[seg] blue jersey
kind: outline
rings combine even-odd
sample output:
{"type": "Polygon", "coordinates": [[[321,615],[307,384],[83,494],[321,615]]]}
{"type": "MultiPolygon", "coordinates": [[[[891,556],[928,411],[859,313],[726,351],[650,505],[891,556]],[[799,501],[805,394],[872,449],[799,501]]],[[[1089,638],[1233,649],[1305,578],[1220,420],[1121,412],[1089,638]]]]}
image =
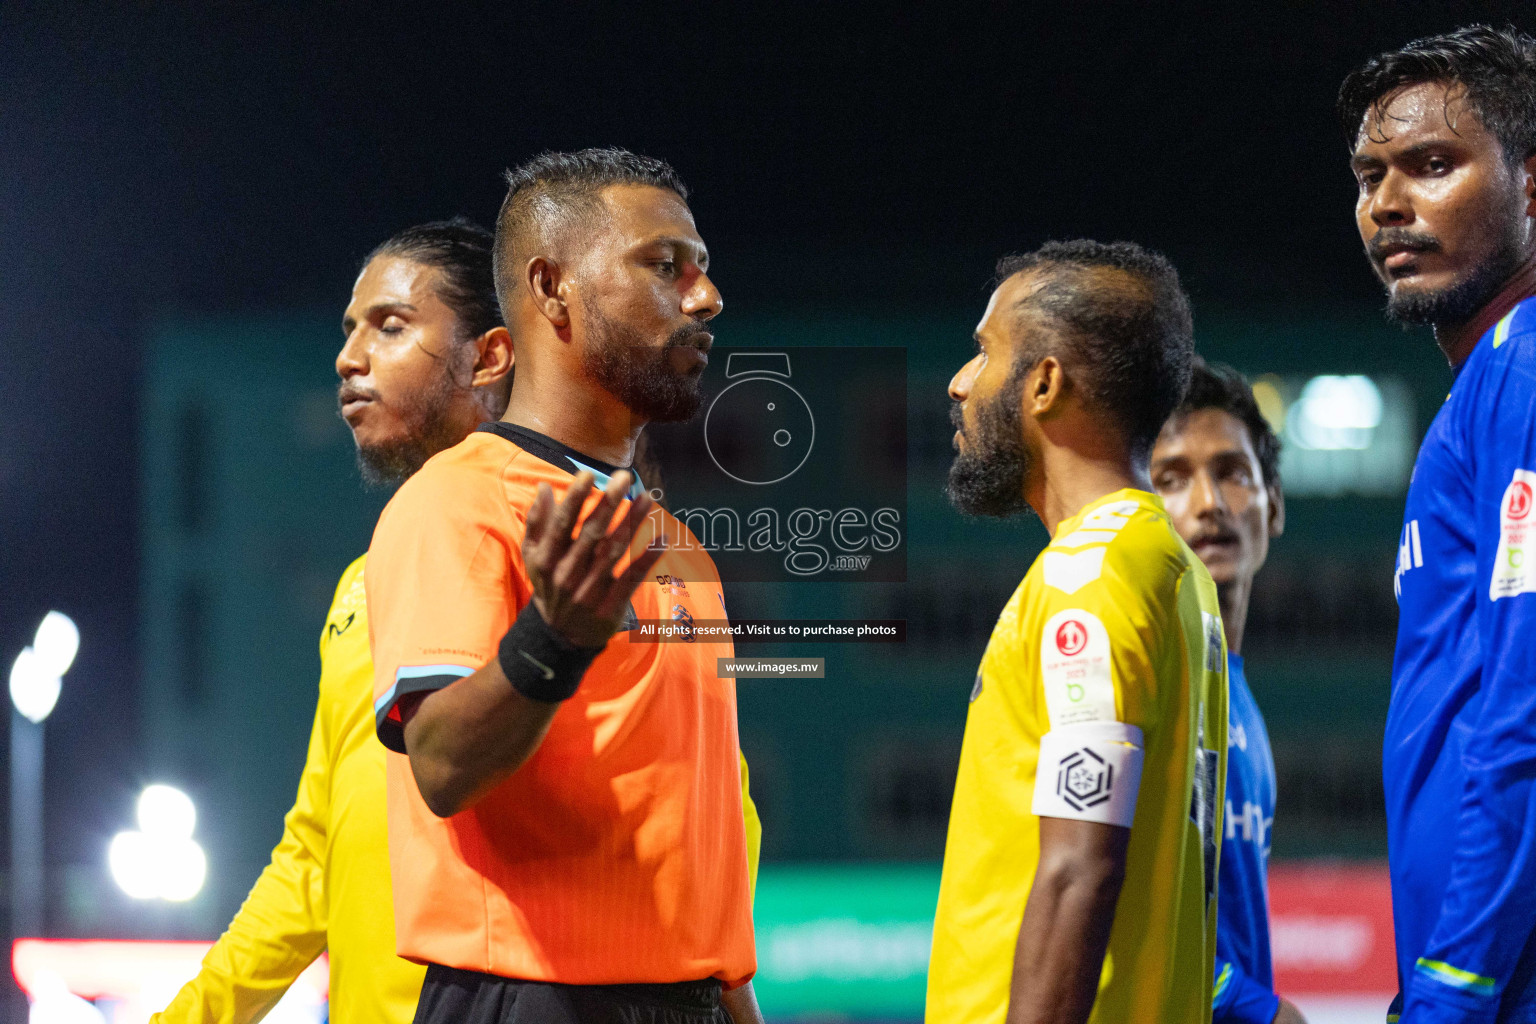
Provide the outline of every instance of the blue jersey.
{"type": "Polygon", "coordinates": [[[1228,654],[1229,701],[1228,766],[1225,800],[1224,834],[1219,870],[1217,948],[1212,1019],[1219,1024],[1271,1024],[1279,1005],[1273,987],[1268,914],[1267,866],[1277,790],[1274,763],[1264,720],[1247,685],[1241,657],[1228,654]]]}
{"type": "Polygon", "coordinates": [[[1536,803],[1536,519],[1532,499],[1536,478],[1536,300],[1527,299],[1483,336],[1457,374],[1451,392],[1425,436],[1410,485],[1394,580],[1399,602],[1399,627],[1383,756],[1393,907],[1404,1022],[1536,1022],[1536,803]]]}

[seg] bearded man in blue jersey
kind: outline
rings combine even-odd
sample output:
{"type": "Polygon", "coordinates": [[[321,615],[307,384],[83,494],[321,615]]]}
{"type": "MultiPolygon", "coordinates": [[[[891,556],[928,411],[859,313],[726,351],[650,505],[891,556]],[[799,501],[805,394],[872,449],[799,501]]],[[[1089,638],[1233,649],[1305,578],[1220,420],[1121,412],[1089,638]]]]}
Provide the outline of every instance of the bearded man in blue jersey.
{"type": "Polygon", "coordinates": [[[1383,757],[1400,993],[1391,1013],[1406,1024],[1536,1021],[1536,532],[1536,301],[1536,60],[1536,39],[1513,30],[1472,26],[1374,57],[1345,80],[1338,99],[1358,185],[1356,220],[1370,263],[1387,290],[1389,316],[1399,322],[1430,325],[1455,374],[1449,395],[1425,436],[1410,484],[1396,570],[1399,628],[1383,757]]]}
{"type": "Polygon", "coordinates": [[[1151,479],[1178,533],[1200,558],[1216,582],[1228,652],[1229,712],[1227,783],[1220,819],[1223,839],[1218,876],[1217,952],[1213,996],[1213,1024],[1305,1024],[1300,1011],[1274,993],[1268,915],[1267,866],[1277,793],[1275,771],[1265,721],[1247,684],[1241,652],[1254,577],[1266,560],[1270,540],[1283,531],[1284,509],[1278,467],[1280,442],[1260,412],[1249,385],[1234,369],[1197,362],[1187,397],[1164,426],[1151,455],[1151,479]]]}

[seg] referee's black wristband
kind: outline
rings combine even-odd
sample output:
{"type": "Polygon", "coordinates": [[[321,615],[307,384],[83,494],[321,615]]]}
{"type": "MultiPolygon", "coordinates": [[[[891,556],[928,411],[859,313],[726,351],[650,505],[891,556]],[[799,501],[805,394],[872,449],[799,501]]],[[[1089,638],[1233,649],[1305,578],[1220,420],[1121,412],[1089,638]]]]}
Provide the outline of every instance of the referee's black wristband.
{"type": "Polygon", "coordinates": [[[548,626],[531,599],[500,642],[499,661],[504,673],[517,691],[529,699],[549,703],[558,703],[571,697],[576,691],[588,667],[604,648],[574,646],[548,626]]]}

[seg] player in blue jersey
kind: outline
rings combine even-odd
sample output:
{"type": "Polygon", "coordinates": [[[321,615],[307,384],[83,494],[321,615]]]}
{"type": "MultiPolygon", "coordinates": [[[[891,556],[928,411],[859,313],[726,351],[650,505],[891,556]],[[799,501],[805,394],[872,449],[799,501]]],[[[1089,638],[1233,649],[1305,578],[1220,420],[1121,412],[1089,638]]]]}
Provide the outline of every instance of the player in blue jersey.
{"type": "Polygon", "coordinates": [[[1228,652],[1229,703],[1228,762],[1219,871],[1217,941],[1213,1010],[1214,1024],[1305,1024],[1300,1011],[1273,992],[1268,915],[1267,864],[1276,800],[1275,771],[1265,722],[1246,682],[1241,652],[1253,578],[1266,559],[1270,539],[1283,531],[1284,511],[1278,471],[1279,441],[1258,408],[1248,383],[1233,369],[1197,362],[1187,397],[1162,430],[1152,454],[1151,479],[1177,531],[1201,559],[1216,582],[1228,652]]]}
{"type": "Polygon", "coordinates": [[[1536,540],[1532,498],[1536,480],[1536,242],[1536,38],[1476,25],[1374,57],[1345,80],[1338,99],[1358,184],[1356,219],[1370,263],[1387,289],[1389,316],[1400,322],[1430,325],[1455,374],[1450,393],[1424,438],[1409,488],[1396,572],[1399,625],[1383,757],[1400,994],[1393,1008],[1405,1022],[1536,1022],[1536,540]]]}

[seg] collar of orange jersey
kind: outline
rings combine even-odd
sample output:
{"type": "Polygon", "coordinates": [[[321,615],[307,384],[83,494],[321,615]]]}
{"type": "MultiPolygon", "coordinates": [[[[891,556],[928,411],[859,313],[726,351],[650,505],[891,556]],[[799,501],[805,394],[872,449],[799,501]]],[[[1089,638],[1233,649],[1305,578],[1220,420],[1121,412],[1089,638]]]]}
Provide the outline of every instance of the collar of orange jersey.
{"type": "Polygon", "coordinates": [[[594,487],[604,489],[613,475],[621,470],[628,470],[634,477],[627,496],[633,500],[646,490],[634,467],[619,467],[592,458],[543,434],[523,426],[498,421],[479,425],[478,431],[492,433],[514,444],[545,462],[574,475],[583,470],[591,472],[594,477],[594,487]]]}

